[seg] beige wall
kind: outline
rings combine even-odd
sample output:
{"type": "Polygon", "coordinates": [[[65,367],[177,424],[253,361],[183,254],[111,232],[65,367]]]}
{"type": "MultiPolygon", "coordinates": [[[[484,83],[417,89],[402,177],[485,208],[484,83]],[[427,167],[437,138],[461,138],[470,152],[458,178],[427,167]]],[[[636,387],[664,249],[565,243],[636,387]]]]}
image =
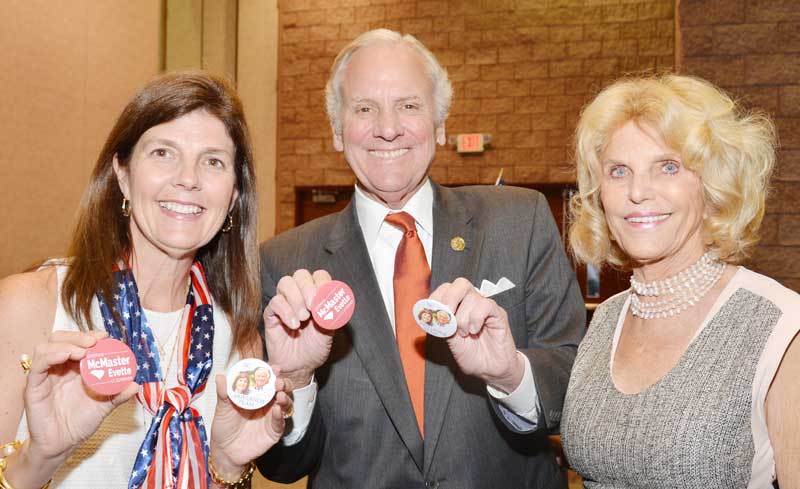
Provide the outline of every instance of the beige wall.
{"type": "Polygon", "coordinates": [[[116,117],[137,88],[161,71],[201,67],[235,80],[244,103],[253,138],[259,184],[259,238],[263,240],[275,233],[275,151],[277,44],[277,0],[94,0],[54,1],[32,0],[2,3],[0,14],[12,20],[0,33],[0,114],[3,126],[0,137],[0,229],[0,277],[21,271],[48,257],[63,256],[73,226],[78,205],[96,157],[116,117]]]}
{"type": "Polygon", "coordinates": [[[63,254],[82,192],[95,159],[114,120],[135,89],[158,72],[161,65],[162,5],[161,0],[103,0],[74,0],[66,1],[27,0],[3,2],[0,13],[6,21],[0,32],[0,162],[0,277],[19,271],[38,260],[63,254]]]}
{"type": "Polygon", "coordinates": [[[237,58],[237,86],[242,99],[253,142],[259,195],[259,239],[264,240],[275,233],[276,223],[276,141],[277,125],[278,13],[277,0],[238,0],[237,58]]]}

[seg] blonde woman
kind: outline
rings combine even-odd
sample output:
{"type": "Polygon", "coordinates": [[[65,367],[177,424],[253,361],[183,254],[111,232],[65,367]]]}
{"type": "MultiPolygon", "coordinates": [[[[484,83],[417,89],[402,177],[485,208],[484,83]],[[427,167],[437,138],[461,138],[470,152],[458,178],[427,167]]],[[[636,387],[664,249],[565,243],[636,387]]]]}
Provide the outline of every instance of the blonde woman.
{"type": "Polygon", "coordinates": [[[573,219],[570,235],[574,253],[584,262],[632,270],[631,289],[609,299],[598,308],[577,356],[567,393],[562,429],[565,454],[588,488],[669,487],[769,488],[777,476],[783,489],[800,487],[800,415],[800,391],[796,386],[800,368],[800,342],[793,341],[800,327],[800,296],[771,279],[738,265],[755,243],[764,210],[768,182],[775,159],[775,133],[768,118],[742,111],[729,97],[705,81],[683,76],[621,80],[606,88],[583,111],[575,134],[579,192],[572,203],[573,219]]]}

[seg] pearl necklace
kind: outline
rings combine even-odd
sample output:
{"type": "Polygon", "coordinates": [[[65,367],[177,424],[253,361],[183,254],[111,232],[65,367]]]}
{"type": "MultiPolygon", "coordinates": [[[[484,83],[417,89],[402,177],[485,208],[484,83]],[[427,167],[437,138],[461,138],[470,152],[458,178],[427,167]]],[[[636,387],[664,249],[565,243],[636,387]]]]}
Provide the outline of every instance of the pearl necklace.
{"type": "Polygon", "coordinates": [[[723,275],[725,268],[725,263],[717,259],[710,250],[704,254],[697,262],[676,275],[666,279],[652,282],[639,282],[632,275],[630,280],[632,292],[630,309],[633,315],[646,319],[674,317],[696,304],[710,291],[723,275]]]}

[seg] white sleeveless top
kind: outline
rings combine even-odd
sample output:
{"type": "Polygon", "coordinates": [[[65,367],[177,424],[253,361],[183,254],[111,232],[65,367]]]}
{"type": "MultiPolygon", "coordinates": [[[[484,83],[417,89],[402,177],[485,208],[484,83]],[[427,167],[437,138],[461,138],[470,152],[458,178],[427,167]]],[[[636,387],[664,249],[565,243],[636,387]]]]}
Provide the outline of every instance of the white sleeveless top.
{"type": "MultiPolygon", "coordinates": [[[[115,488],[126,488],[138,450],[150,425],[152,417],[134,397],[114,410],[103,422],[95,433],[85,443],[78,447],[53,476],[52,489],[115,488]]],[[[192,404],[202,415],[209,438],[217,398],[215,376],[224,372],[228,366],[238,360],[238,354],[232,351],[232,335],[228,320],[221,308],[214,307],[214,319],[213,366],[204,392],[192,404]]],[[[156,312],[144,309],[148,322],[157,342],[166,353],[165,363],[172,356],[171,366],[167,368],[167,387],[177,386],[177,351],[173,354],[177,337],[177,324],[183,310],[166,313],[156,312]]],[[[79,327],[66,312],[61,301],[61,287],[67,270],[66,266],[58,265],[56,269],[58,280],[58,296],[52,331],[65,330],[78,331],[79,327]]],[[[24,412],[15,439],[24,440],[29,438],[27,420],[24,412]]],[[[92,305],[91,315],[94,324],[102,327],[103,321],[96,297],[92,305]]]]}

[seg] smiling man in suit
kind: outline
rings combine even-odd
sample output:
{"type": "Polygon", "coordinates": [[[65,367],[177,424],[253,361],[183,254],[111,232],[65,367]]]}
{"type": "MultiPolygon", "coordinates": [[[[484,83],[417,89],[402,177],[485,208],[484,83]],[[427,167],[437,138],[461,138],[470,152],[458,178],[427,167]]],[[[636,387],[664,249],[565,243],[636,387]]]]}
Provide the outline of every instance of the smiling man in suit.
{"type": "Polygon", "coordinates": [[[365,33],[341,50],[334,63],[326,94],[335,148],[343,153],[358,182],[353,199],[343,212],[312,221],[266,242],[261,249],[266,349],[270,360],[295,384],[295,413],[282,443],[257,461],[262,473],[273,480],[292,481],[308,474],[313,488],[545,488],[565,486],[545,435],[557,428],[571,366],[584,329],[585,311],[579,290],[545,199],[538,192],[507,187],[442,188],[427,177],[438,144],[445,144],[445,123],[453,92],[445,72],[430,51],[412,37],[383,29],[365,33]],[[349,324],[334,333],[316,326],[309,311],[317,288],[332,278],[345,282],[353,289],[357,306],[349,324]],[[447,340],[427,335],[414,323],[413,302],[430,296],[455,312],[458,332],[447,340]],[[491,298],[483,298],[472,285],[485,279],[496,282],[506,276],[515,286],[491,298]]]}

